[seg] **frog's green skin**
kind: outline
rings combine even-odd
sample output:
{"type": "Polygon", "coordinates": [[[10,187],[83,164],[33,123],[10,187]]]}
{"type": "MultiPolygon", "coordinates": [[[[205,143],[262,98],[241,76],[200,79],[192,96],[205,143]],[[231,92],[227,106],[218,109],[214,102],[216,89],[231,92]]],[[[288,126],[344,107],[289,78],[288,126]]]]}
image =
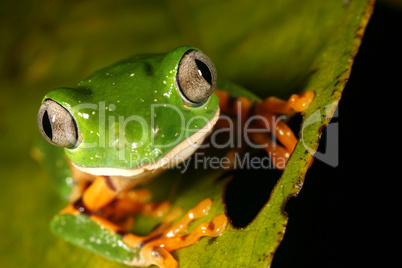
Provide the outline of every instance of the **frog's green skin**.
{"type": "MultiPolygon", "coordinates": [[[[107,175],[120,175],[117,169],[134,169],[141,165],[152,163],[168,153],[175,146],[193,134],[213,118],[219,108],[219,100],[215,95],[211,95],[207,102],[197,107],[190,107],[184,104],[179,92],[176,88],[176,77],[177,69],[181,56],[192,47],[181,47],[164,55],[136,56],[95,72],[86,79],[77,84],[74,88],[60,88],[49,92],[43,99],[51,99],[64,106],[75,119],[82,136],[81,144],[74,148],[64,150],[67,156],[76,166],[91,168],[115,168],[107,175]],[[186,126],[184,130],[182,122],[186,126]],[[152,112],[151,104],[154,108],[152,112]]],[[[101,170],[100,174],[108,173],[101,170]]]]}
{"type": "MultiPolygon", "coordinates": [[[[186,104],[177,88],[176,81],[177,70],[181,59],[186,52],[196,48],[184,46],[165,54],[136,56],[119,62],[109,67],[97,71],[71,88],[60,88],[50,91],[42,100],[51,99],[66,108],[74,119],[81,135],[78,146],[63,149],[65,154],[72,164],[81,170],[95,175],[124,176],[134,179],[140,176],[144,171],[144,166],[153,169],[152,164],[165,157],[188,137],[197,133],[200,129],[209,131],[215,123],[219,114],[219,98],[213,93],[202,105],[194,106],[186,104]],[[153,114],[149,108],[156,104],[153,114]],[[205,129],[206,124],[212,121],[212,125],[205,129]]],[[[90,216],[83,214],[77,216],[65,214],[55,216],[51,224],[52,230],[58,235],[77,245],[118,261],[129,263],[138,251],[125,245],[119,235],[110,232],[91,220],[90,216]]],[[[69,167],[66,163],[62,148],[46,145],[43,154],[50,156],[46,160],[47,165],[55,171],[60,179],[59,186],[64,197],[68,196],[73,184],[69,174],[69,167]]],[[[226,90],[236,96],[245,96],[254,101],[258,101],[258,97],[238,86],[222,81],[216,86],[221,90],[226,90]]]]}

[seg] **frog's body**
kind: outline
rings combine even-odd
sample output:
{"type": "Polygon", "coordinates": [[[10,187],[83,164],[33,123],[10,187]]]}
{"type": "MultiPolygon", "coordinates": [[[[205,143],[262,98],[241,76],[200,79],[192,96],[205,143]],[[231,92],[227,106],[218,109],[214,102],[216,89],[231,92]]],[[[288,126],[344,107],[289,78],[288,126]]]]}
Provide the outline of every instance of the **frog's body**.
{"type": "MultiPolygon", "coordinates": [[[[177,263],[169,252],[195,243],[203,236],[216,237],[224,231],[227,221],[226,215],[218,215],[208,223],[202,224],[188,235],[182,235],[191,221],[206,214],[213,202],[209,199],[200,202],[198,206],[191,210],[175,226],[169,227],[177,213],[173,212],[167,215],[162,226],[146,237],[136,236],[128,232],[130,227],[129,213],[144,212],[146,206],[139,195],[130,195],[134,186],[155,176],[165,169],[181,162],[193,154],[211,132],[218,119],[221,110],[228,114],[240,113],[244,117],[255,114],[267,119],[267,124],[272,124],[270,117],[277,112],[288,113],[293,109],[302,111],[313,98],[310,93],[300,98],[296,94],[287,102],[271,98],[264,101],[242,88],[226,82],[218,83],[219,92],[213,93],[217,84],[216,71],[211,61],[194,47],[180,47],[166,54],[136,56],[96,72],[72,88],[60,88],[49,92],[44,98],[38,116],[38,125],[43,136],[51,143],[65,148],[65,154],[72,179],[63,184],[63,194],[67,193],[71,203],[55,217],[52,223],[53,231],[73,243],[115,260],[135,266],[148,266],[153,264],[165,267],[175,267],[177,263]],[[241,104],[241,110],[236,110],[237,104],[241,104]]],[[[252,137],[256,143],[264,145],[268,152],[287,159],[295,144],[295,137],[285,125],[275,126],[283,136],[278,138],[285,147],[271,145],[275,143],[266,135],[258,133],[252,137]]],[[[168,203],[162,202],[146,213],[155,216],[166,213],[169,207],[168,203]]],[[[64,175],[69,171],[58,169],[64,175]]],[[[266,125],[261,128],[273,128],[266,125]]]]}

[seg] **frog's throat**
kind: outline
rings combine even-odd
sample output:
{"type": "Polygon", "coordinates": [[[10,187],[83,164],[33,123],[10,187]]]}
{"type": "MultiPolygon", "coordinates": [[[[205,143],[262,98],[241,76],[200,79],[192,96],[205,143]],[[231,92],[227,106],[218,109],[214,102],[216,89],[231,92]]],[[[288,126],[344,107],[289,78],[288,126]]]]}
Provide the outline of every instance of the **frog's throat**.
{"type": "Polygon", "coordinates": [[[149,178],[152,174],[156,175],[160,171],[167,168],[175,166],[186,160],[199,148],[205,139],[212,131],[214,126],[219,119],[220,109],[218,108],[214,116],[205,126],[177,145],[160,159],[152,163],[148,164],[132,169],[105,167],[84,167],[73,164],[78,169],[83,172],[98,176],[122,176],[131,179],[149,178]]]}

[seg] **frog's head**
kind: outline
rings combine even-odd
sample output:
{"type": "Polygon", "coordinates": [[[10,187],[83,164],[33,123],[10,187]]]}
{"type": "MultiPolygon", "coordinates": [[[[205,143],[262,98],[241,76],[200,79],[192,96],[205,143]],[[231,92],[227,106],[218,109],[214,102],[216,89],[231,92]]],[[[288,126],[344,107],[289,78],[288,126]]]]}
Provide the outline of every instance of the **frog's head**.
{"type": "Polygon", "coordinates": [[[136,56],[95,72],[72,88],[60,88],[50,91],[44,98],[38,114],[38,125],[41,133],[47,141],[57,146],[65,147],[66,155],[75,166],[81,170],[96,175],[125,176],[136,176],[147,171],[158,169],[162,166],[174,165],[184,160],[193,153],[211,131],[219,116],[219,100],[213,92],[215,88],[217,79],[215,67],[209,59],[194,47],[180,47],[166,54],[136,56]]]}

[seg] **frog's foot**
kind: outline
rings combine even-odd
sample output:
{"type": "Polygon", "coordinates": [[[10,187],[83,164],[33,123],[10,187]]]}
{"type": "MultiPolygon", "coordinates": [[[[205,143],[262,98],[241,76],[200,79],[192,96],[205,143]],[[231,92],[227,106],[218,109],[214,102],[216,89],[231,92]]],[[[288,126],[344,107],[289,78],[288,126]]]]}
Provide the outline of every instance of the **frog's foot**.
{"type": "Polygon", "coordinates": [[[278,118],[277,114],[289,114],[294,111],[297,112],[302,112],[307,108],[314,98],[314,93],[311,91],[307,91],[300,95],[294,94],[290,97],[288,101],[284,101],[274,97],[271,97],[257,104],[254,109],[254,114],[261,117],[259,121],[260,127],[265,128],[271,131],[272,135],[276,137],[282,145],[277,144],[272,138],[271,136],[266,133],[260,132],[251,133],[251,137],[255,143],[262,145],[269,154],[275,167],[279,169],[284,169],[285,165],[294,149],[298,140],[292,130],[283,121],[278,118]]]}
{"type": "Polygon", "coordinates": [[[191,222],[206,215],[212,204],[211,199],[205,199],[194,208],[189,210],[183,218],[176,224],[170,227],[165,228],[178,214],[179,210],[173,210],[166,218],[164,222],[147,237],[141,238],[130,233],[124,234],[123,237],[123,242],[133,248],[140,248],[139,258],[133,260],[132,265],[139,265],[143,266],[156,265],[162,267],[177,267],[177,262],[173,257],[170,252],[196,243],[203,236],[217,237],[223,232],[227,224],[227,219],[225,215],[221,214],[212,219],[210,222],[201,224],[193,231],[187,234],[183,234],[186,230],[191,222]]]}
{"type": "Polygon", "coordinates": [[[173,257],[170,252],[185,247],[192,245],[198,242],[199,239],[204,236],[215,237],[219,236],[224,230],[227,223],[227,219],[225,215],[221,214],[212,219],[210,222],[200,224],[195,230],[188,234],[174,236],[172,237],[167,236],[162,238],[158,238],[146,243],[141,250],[140,253],[143,259],[148,261],[149,265],[153,264],[162,267],[171,268],[179,266],[177,262],[173,257]]]}
{"type": "Polygon", "coordinates": [[[176,220],[181,213],[179,208],[172,210],[156,228],[151,232],[149,236],[141,237],[128,232],[121,226],[111,222],[97,214],[84,210],[76,204],[70,205],[63,210],[52,221],[52,228],[55,233],[76,245],[87,249],[104,256],[129,265],[145,267],[152,265],[157,265],[161,267],[177,267],[177,262],[171,254],[172,251],[194,244],[203,236],[217,237],[223,232],[227,224],[227,219],[224,214],[218,215],[209,222],[202,223],[192,232],[183,235],[191,222],[206,215],[212,204],[211,199],[205,199],[192,209],[189,210],[184,217],[179,220],[176,224],[172,225],[172,222],[176,220]]]}

